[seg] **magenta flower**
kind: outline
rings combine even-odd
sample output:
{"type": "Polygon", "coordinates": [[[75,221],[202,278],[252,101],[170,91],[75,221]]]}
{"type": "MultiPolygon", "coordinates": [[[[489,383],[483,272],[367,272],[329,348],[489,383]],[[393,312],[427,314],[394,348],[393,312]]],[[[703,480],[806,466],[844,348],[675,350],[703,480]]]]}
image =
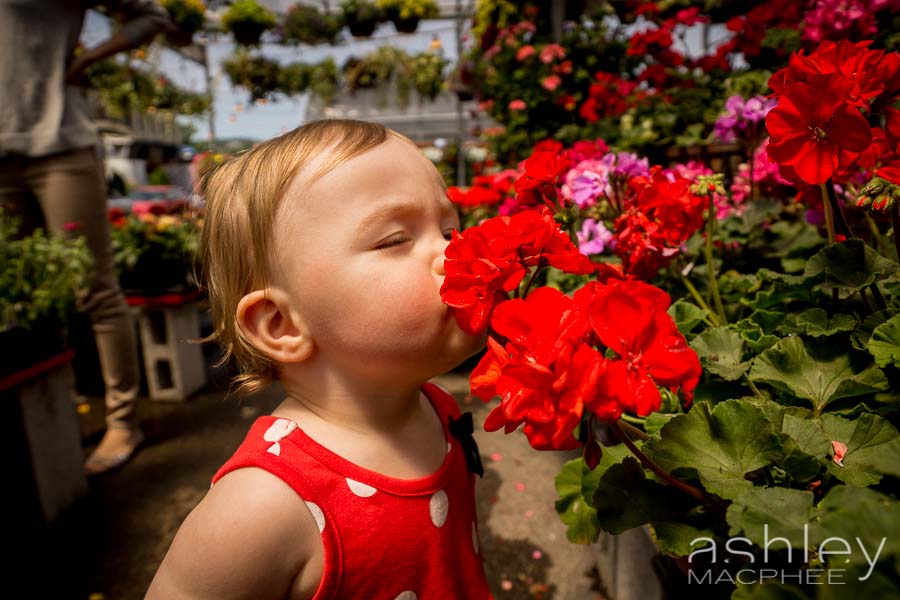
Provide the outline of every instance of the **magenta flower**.
{"type": "Polygon", "coordinates": [[[613,233],[608,230],[603,223],[589,218],[584,221],[582,225],[581,231],[577,232],[578,246],[580,252],[588,256],[602,253],[608,248],[612,249],[615,242],[613,233]]]}

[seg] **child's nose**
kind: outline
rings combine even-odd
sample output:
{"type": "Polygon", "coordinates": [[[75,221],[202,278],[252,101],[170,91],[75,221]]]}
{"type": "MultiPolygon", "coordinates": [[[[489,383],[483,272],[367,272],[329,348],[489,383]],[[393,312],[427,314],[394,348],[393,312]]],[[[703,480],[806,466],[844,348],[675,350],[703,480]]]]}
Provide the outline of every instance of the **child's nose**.
{"type": "Polygon", "coordinates": [[[439,245],[439,250],[436,254],[433,261],[433,271],[437,276],[444,277],[446,273],[444,262],[445,262],[445,251],[450,242],[443,239],[443,243],[439,245]]]}

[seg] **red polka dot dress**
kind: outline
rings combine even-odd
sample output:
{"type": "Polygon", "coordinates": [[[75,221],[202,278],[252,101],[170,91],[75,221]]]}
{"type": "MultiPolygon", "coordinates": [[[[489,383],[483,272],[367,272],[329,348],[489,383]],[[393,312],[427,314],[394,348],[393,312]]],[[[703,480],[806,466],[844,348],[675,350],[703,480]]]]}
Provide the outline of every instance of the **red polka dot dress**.
{"type": "Polygon", "coordinates": [[[424,478],[409,480],[395,479],[357,466],[310,439],[293,421],[269,415],[257,418],[240,447],[213,477],[212,484],[234,469],[251,466],[262,468],[276,475],[293,488],[309,508],[322,534],[325,558],[323,577],[313,600],[334,599],[400,600],[491,599],[481,561],[474,500],[474,474],[469,471],[460,441],[450,435],[448,417],[459,418],[459,410],[453,397],[441,388],[428,382],[422,387],[442,422],[449,450],[439,470],[424,478]]]}

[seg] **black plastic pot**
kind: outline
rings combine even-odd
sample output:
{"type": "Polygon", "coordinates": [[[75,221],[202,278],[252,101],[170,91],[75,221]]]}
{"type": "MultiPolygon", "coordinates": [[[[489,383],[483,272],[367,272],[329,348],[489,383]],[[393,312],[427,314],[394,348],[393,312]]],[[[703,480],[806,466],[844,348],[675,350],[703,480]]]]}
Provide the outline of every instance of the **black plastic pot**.
{"type": "Polygon", "coordinates": [[[346,16],[346,22],[350,32],[355,37],[367,38],[371,36],[377,27],[378,23],[378,20],[374,18],[361,18],[355,14],[350,14],[346,16]]]}
{"type": "Polygon", "coordinates": [[[401,18],[399,16],[391,20],[399,33],[414,33],[417,29],[420,20],[419,17],[401,18]]]}
{"type": "Polygon", "coordinates": [[[266,30],[266,26],[257,22],[250,21],[246,22],[234,23],[231,26],[231,32],[236,42],[242,45],[254,46],[259,43],[262,33],[266,30]]]}

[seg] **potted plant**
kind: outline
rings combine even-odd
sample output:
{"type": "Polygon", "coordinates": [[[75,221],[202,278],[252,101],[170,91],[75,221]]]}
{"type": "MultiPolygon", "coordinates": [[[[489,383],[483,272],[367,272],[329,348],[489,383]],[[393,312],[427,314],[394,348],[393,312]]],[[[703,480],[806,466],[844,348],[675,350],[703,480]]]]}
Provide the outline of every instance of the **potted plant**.
{"type": "Polygon", "coordinates": [[[116,209],[111,210],[111,237],[114,259],[123,289],[145,296],[176,291],[180,292],[192,290],[195,286],[192,272],[199,241],[200,222],[189,217],[178,208],[160,204],[146,206],[138,213],[126,214],[116,209]]]}
{"type": "Polygon", "coordinates": [[[278,91],[280,68],[278,63],[270,59],[260,56],[252,56],[245,51],[238,50],[232,57],[223,62],[223,68],[234,86],[244,87],[250,92],[251,100],[265,98],[278,91]]]}
{"type": "Polygon", "coordinates": [[[444,71],[449,62],[439,53],[431,51],[426,51],[413,56],[409,62],[413,86],[420,95],[433,101],[445,87],[444,71]]]}
{"type": "Polygon", "coordinates": [[[38,229],[26,236],[20,236],[19,219],[7,216],[0,209],[0,340],[0,347],[5,348],[0,363],[0,378],[35,364],[63,349],[62,326],[75,306],[77,297],[87,289],[92,260],[83,237],[68,239],[58,235],[47,235],[44,230],[38,229]]]}
{"type": "Polygon", "coordinates": [[[203,26],[205,18],[205,5],[203,0],[162,0],[161,4],[166,8],[175,27],[166,32],[166,39],[175,46],[185,46],[190,44],[193,34],[203,26]]]}
{"type": "Polygon", "coordinates": [[[343,26],[343,14],[335,14],[325,13],[314,6],[298,4],[290,8],[284,20],[282,27],[282,39],[288,43],[293,44],[301,43],[313,45],[324,42],[334,44],[343,26]]]}
{"type": "Polygon", "coordinates": [[[222,18],[221,23],[225,31],[231,33],[238,44],[249,46],[258,45],[262,33],[276,25],[275,15],[255,0],[236,0],[228,9],[222,18]]]}
{"type": "Polygon", "coordinates": [[[379,23],[385,20],[384,15],[381,9],[369,0],[346,0],[341,3],[340,7],[347,25],[351,34],[355,37],[370,37],[379,23]]]}
{"type": "Polygon", "coordinates": [[[421,19],[433,18],[437,16],[439,12],[438,4],[433,0],[377,0],[377,6],[385,11],[388,20],[392,21],[399,33],[411,33],[415,32],[421,19]]]}

